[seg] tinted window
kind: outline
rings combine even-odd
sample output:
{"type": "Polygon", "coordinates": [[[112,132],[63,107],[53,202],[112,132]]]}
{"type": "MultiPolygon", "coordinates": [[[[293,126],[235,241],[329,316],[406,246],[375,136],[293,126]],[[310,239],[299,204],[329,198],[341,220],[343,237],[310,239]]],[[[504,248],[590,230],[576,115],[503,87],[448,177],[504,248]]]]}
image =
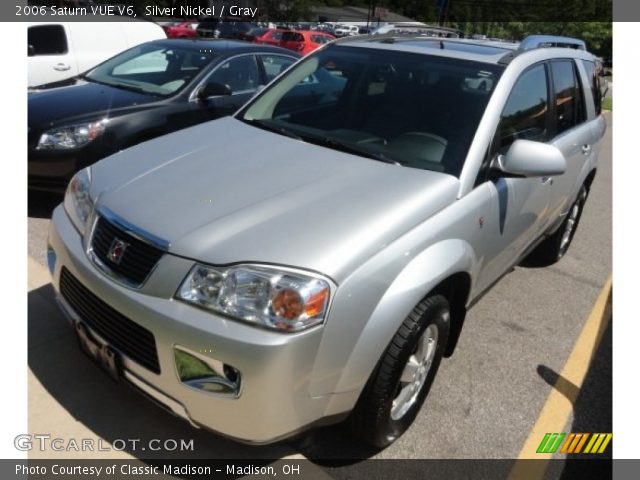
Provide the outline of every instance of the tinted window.
{"type": "Polygon", "coordinates": [[[295,32],[284,32],[282,36],[282,40],[285,41],[291,41],[300,42],[304,41],[304,40],[303,36],[299,33],[295,32]]]}
{"type": "Polygon", "coordinates": [[[242,56],[233,58],[220,65],[212,74],[209,78],[208,82],[220,83],[228,86],[231,90],[233,94],[238,93],[255,90],[261,84],[256,62],[253,55],[244,55],[242,56]]]}
{"type": "Polygon", "coordinates": [[[538,65],[523,73],[514,86],[502,114],[493,148],[494,152],[504,153],[513,142],[518,139],[524,139],[538,141],[546,141],[548,137],[548,94],[546,73],[543,65],[538,65]]]}
{"type": "Polygon", "coordinates": [[[584,104],[581,90],[577,81],[573,61],[568,60],[564,61],[555,61],[551,63],[554,88],[554,96],[556,111],[556,134],[559,134],[571,128],[584,121],[584,104]]]}
{"type": "Polygon", "coordinates": [[[68,51],[66,34],[63,25],[45,25],[43,26],[37,26],[29,27],[28,32],[28,44],[33,47],[33,55],[47,55],[64,54],[68,51]]]}
{"type": "Polygon", "coordinates": [[[595,62],[583,60],[583,64],[587,73],[587,77],[589,78],[591,83],[590,87],[591,89],[595,107],[596,114],[600,114],[602,110],[602,88],[600,79],[600,75],[598,73],[595,62]]]}
{"type": "Polygon", "coordinates": [[[288,68],[295,60],[291,58],[278,55],[260,55],[258,58],[262,64],[264,69],[267,81],[268,83],[272,80],[277,76],[288,68]]]}

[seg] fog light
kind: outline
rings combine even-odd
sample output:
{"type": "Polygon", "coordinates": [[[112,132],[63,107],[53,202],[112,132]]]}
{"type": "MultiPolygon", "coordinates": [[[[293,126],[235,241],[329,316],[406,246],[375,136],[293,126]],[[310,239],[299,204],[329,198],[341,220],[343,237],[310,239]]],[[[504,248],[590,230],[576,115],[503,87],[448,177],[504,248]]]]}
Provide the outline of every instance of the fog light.
{"type": "Polygon", "coordinates": [[[237,369],[218,360],[197,353],[180,346],[174,346],[174,358],[177,376],[182,383],[192,388],[215,394],[238,397],[240,393],[241,379],[240,373],[237,369]]]}

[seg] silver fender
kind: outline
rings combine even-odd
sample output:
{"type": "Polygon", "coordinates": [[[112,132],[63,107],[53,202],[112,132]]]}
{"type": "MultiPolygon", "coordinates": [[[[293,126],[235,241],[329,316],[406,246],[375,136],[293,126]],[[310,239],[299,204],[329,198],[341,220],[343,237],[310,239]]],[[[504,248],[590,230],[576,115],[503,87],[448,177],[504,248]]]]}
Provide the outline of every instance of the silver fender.
{"type": "Polygon", "coordinates": [[[461,240],[451,239],[435,244],[418,255],[408,263],[385,292],[368,321],[349,357],[334,392],[361,391],[389,343],[404,320],[415,306],[435,287],[451,275],[461,272],[470,272],[475,264],[475,255],[469,244],[461,240]]]}

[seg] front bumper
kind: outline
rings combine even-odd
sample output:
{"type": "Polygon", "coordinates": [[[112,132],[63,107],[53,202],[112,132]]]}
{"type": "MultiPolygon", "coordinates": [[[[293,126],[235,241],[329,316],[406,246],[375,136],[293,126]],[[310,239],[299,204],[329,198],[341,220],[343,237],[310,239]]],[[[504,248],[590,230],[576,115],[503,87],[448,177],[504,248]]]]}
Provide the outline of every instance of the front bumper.
{"type": "Polygon", "coordinates": [[[94,163],[105,156],[107,146],[101,140],[77,149],[65,150],[36,150],[35,146],[36,140],[35,136],[29,140],[28,165],[28,185],[30,189],[63,192],[68,183],[76,172],[94,163]]]}
{"type": "Polygon", "coordinates": [[[154,334],[160,370],[157,375],[120,352],[124,378],[177,415],[192,423],[244,442],[267,443],[286,437],[339,412],[335,412],[336,395],[310,396],[309,387],[322,334],[322,327],[295,334],[285,334],[261,329],[216,315],[173,299],[174,292],[193,264],[191,260],[165,254],[144,286],[138,291],[115,283],[97,269],[87,256],[80,236],[70,222],[61,205],[54,212],[49,233],[49,264],[60,305],[69,318],[77,320],[79,315],[60,294],[60,275],[63,267],[95,295],[120,313],[154,334]],[[177,345],[233,366],[242,374],[242,391],[238,398],[232,398],[194,389],[179,381],[174,363],[174,349],[177,345]]]}

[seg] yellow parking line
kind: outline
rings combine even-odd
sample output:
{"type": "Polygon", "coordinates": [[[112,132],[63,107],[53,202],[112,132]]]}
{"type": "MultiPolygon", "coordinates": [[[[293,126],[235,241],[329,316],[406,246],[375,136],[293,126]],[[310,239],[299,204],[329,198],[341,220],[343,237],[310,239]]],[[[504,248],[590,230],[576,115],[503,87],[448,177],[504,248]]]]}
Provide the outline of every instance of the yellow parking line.
{"type": "MultiPolygon", "coordinates": [[[[542,409],[538,418],[522,448],[518,456],[518,460],[529,459],[550,459],[553,454],[544,454],[536,453],[537,448],[546,433],[553,432],[562,432],[566,425],[572,411],[573,406],[588,371],[589,366],[611,317],[611,300],[612,280],[610,276],[598,297],[590,314],[556,383],[550,393],[542,409]],[[571,389],[557,388],[568,382],[578,388],[571,389]]],[[[509,479],[518,479],[522,478],[531,479],[542,478],[547,466],[547,462],[537,462],[533,465],[529,462],[517,462],[511,472],[509,479]]]]}

